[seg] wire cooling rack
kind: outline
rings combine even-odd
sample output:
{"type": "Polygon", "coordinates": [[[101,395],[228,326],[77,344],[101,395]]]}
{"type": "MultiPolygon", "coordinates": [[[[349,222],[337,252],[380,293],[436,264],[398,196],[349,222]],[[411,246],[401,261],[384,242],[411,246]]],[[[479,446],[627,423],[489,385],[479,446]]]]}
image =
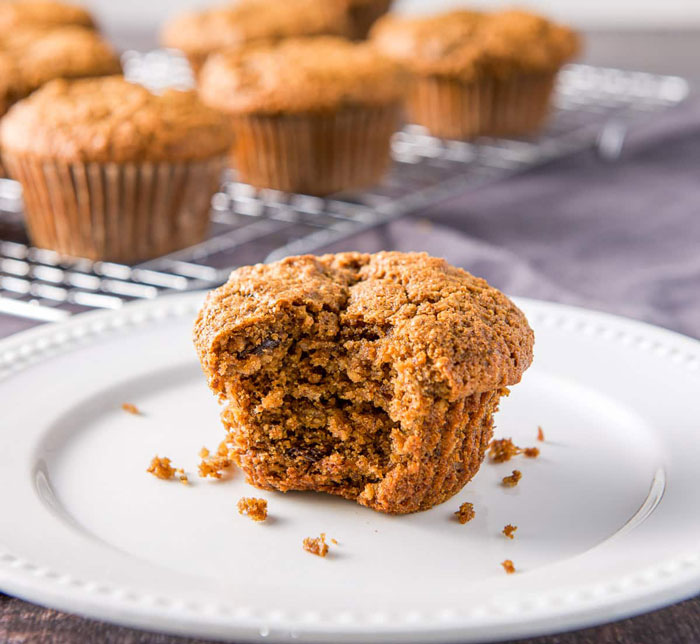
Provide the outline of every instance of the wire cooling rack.
{"type": "MultiPolygon", "coordinates": [[[[213,197],[211,236],[199,245],[134,266],[65,258],[50,251],[31,247],[25,235],[21,212],[21,188],[13,181],[0,179],[0,313],[50,321],[93,308],[118,308],[128,301],[157,297],[160,293],[207,287],[222,282],[233,267],[277,259],[288,255],[314,252],[331,243],[379,225],[450,196],[488,184],[583,149],[594,147],[602,157],[613,160],[620,154],[629,122],[679,104],[688,95],[688,85],[683,78],[572,64],[561,71],[557,85],[552,116],[546,130],[536,138],[508,139],[481,139],[473,142],[447,141],[431,137],[420,127],[408,126],[396,134],[393,141],[393,166],[382,182],[371,190],[322,198],[257,189],[236,181],[233,173],[225,177],[220,191],[213,197]]],[[[125,75],[156,90],[169,86],[189,87],[193,81],[185,60],[174,52],[161,50],[144,54],[129,52],[124,56],[125,75]]]]}

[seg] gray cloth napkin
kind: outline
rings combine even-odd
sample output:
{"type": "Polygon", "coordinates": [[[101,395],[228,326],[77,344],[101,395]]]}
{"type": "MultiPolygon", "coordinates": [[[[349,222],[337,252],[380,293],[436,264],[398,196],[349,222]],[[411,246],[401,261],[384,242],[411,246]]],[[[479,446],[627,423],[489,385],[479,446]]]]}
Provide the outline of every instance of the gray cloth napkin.
{"type": "Polygon", "coordinates": [[[621,158],[614,162],[605,162],[589,151],[447,201],[415,215],[334,245],[331,250],[424,250],[483,277],[507,293],[586,306],[650,322],[700,338],[700,98],[693,98],[680,106],[631,129],[621,158]]]}

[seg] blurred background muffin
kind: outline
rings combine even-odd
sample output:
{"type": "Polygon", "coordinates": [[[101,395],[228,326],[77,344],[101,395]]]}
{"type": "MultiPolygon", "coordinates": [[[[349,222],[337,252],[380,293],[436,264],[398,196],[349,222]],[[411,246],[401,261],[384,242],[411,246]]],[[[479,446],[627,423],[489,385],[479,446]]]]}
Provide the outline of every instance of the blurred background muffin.
{"type": "MultiPolygon", "coordinates": [[[[80,78],[115,74],[121,71],[119,57],[110,44],[98,33],[91,28],[75,25],[49,25],[22,23],[6,30],[0,30],[0,118],[13,103],[28,95],[49,80],[60,78],[80,78]]],[[[0,161],[0,178],[8,172],[0,161]]]]}
{"type": "Polygon", "coordinates": [[[541,128],[546,118],[555,78],[560,67],[577,53],[580,41],[571,29],[528,12],[511,10],[489,13],[459,10],[428,17],[385,16],[374,26],[371,39],[382,52],[405,65],[413,77],[407,105],[408,120],[426,126],[435,136],[459,139],[481,136],[508,136],[534,134],[541,128]]]}
{"type": "Polygon", "coordinates": [[[370,45],[327,36],[315,38],[286,40],[276,45],[261,46],[214,55],[206,63],[200,76],[200,94],[206,103],[230,115],[235,137],[233,160],[240,179],[257,187],[320,195],[372,185],[380,179],[390,163],[390,137],[397,128],[403,91],[403,75],[398,65],[375,51],[370,45]]]}
{"type": "Polygon", "coordinates": [[[44,0],[3,0],[0,4],[0,34],[6,33],[9,29],[30,24],[48,27],[53,26],[76,25],[91,28],[95,28],[95,22],[90,12],[80,5],[44,0]]]}
{"type": "Polygon", "coordinates": [[[164,46],[181,50],[186,54],[195,71],[199,70],[210,53],[224,49],[239,48],[252,44],[277,42],[285,38],[324,35],[334,35],[351,36],[352,28],[343,2],[332,0],[241,0],[230,5],[183,13],[169,20],[162,29],[161,41],[164,46]]]}
{"type": "Polygon", "coordinates": [[[53,81],[12,107],[0,124],[0,141],[9,173],[21,183],[24,192],[26,223],[33,244],[68,255],[131,263],[167,253],[200,242],[207,234],[211,196],[217,189],[231,140],[225,117],[201,104],[194,93],[169,90],[158,96],[116,75],[99,79],[53,81]]]}

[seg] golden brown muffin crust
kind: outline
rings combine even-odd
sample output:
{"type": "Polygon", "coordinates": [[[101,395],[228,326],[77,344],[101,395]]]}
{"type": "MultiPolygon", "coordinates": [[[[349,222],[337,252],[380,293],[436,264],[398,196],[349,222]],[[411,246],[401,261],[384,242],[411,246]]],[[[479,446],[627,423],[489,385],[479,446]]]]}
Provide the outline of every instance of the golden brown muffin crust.
{"type": "Polygon", "coordinates": [[[202,159],[225,154],[233,142],[227,121],[223,115],[201,104],[194,92],[169,90],[160,95],[153,94],[142,86],[130,83],[119,75],[101,78],[75,81],[56,80],[48,83],[28,98],[16,104],[0,124],[0,144],[8,150],[41,157],[71,161],[125,162],[130,161],[185,161],[202,159]]]}
{"type": "Polygon", "coordinates": [[[260,264],[236,269],[226,284],[209,294],[196,328],[196,346],[212,377],[214,390],[222,390],[217,378],[214,349],[237,329],[244,329],[276,316],[280,309],[302,304],[311,309],[342,312],[341,322],[345,327],[362,324],[392,330],[380,352],[403,373],[433,388],[442,387],[449,401],[517,383],[531,362],[534,337],[523,314],[506,296],[483,280],[424,253],[381,252],[376,254],[344,253],[333,255],[292,257],[273,264],[260,264]]]}
{"type": "Polygon", "coordinates": [[[190,56],[201,57],[222,49],[242,47],[253,43],[274,42],[290,37],[303,37],[321,35],[349,35],[350,27],[342,7],[326,0],[242,0],[235,4],[196,12],[184,13],[170,20],[163,29],[160,39],[165,46],[181,49],[190,56]]]}
{"type": "Polygon", "coordinates": [[[327,36],[307,39],[290,39],[275,45],[253,47],[246,50],[215,54],[205,64],[200,77],[200,94],[205,102],[224,111],[238,113],[269,113],[329,110],[352,105],[386,105],[400,100],[403,94],[403,74],[397,64],[379,53],[368,44],[356,44],[340,38],[327,36]]]}
{"type": "Polygon", "coordinates": [[[485,75],[507,76],[513,73],[551,73],[576,54],[579,48],[579,39],[571,29],[526,11],[510,10],[489,13],[460,10],[429,17],[406,17],[389,15],[379,20],[372,31],[372,41],[386,54],[402,62],[414,73],[442,75],[470,80],[485,75]]]}
{"type": "Polygon", "coordinates": [[[29,25],[44,26],[52,26],[75,25],[91,28],[95,27],[94,21],[90,13],[84,8],[78,5],[48,0],[3,0],[0,4],[0,32],[19,26],[29,25]]]}

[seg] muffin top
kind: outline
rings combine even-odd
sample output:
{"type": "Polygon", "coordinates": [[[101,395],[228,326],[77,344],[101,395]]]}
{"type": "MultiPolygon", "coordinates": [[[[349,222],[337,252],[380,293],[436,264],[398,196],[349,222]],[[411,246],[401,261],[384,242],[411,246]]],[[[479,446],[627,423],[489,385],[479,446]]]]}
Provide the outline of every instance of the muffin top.
{"type": "Polygon", "coordinates": [[[205,64],[200,77],[200,93],[205,102],[223,111],[239,113],[255,112],[260,113],[301,112],[334,109],[349,105],[383,105],[400,99],[403,92],[403,76],[399,65],[376,51],[371,45],[364,43],[357,44],[340,38],[328,36],[324,37],[286,40],[274,45],[260,46],[215,54],[205,64]]]}
{"type": "Polygon", "coordinates": [[[463,270],[423,253],[381,252],[373,255],[356,253],[291,257],[276,263],[242,267],[234,271],[226,284],[208,294],[194,329],[195,346],[215,388],[221,387],[218,361],[227,350],[259,362],[266,352],[284,340],[274,334],[276,321],[291,312],[300,322],[310,340],[315,317],[325,330],[335,328],[338,343],[353,342],[352,360],[372,362],[380,374],[385,364],[393,371],[392,380],[405,391],[429,391],[449,401],[517,383],[532,361],[534,336],[523,313],[501,292],[463,270]],[[244,346],[248,337],[258,337],[259,346],[244,346]],[[249,331],[259,327],[260,334],[249,331]]]}
{"type": "Polygon", "coordinates": [[[225,154],[232,143],[231,133],[224,116],[202,104],[193,91],[169,90],[157,96],[142,86],[130,83],[119,75],[100,78],[74,81],[58,80],[51,81],[29,97],[14,105],[0,123],[0,145],[7,150],[35,156],[70,161],[124,162],[133,161],[184,161],[202,159],[225,154]]]}
{"type": "Polygon", "coordinates": [[[540,73],[553,72],[577,53],[579,46],[578,36],[570,29],[528,12],[511,10],[489,13],[459,10],[429,17],[403,17],[390,15],[379,20],[372,30],[371,39],[384,53],[403,63],[414,73],[459,77],[468,80],[484,75],[508,76],[513,73],[540,73]]]}
{"type": "Polygon", "coordinates": [[[238,48],[252,43],[275,42],[285,38],[321,35],[348,35],[350,28],[343,7],[336,3],[325,0],[239,0],[236,4],[197,12],[185,12],[166,23],[161,34],[161,41],[166,46],[180,49],[191,56],[204,57],[212,52],[228,48],[238,48]]]}
{"type": "Polygon", "coordinates": [[[75,78],[116,74],[121,71],[119,59],[112,47],[95,31],[77,26],[67,26],[56,28],[30,26],[17,28],[0,36],[0,50],[8,65],[13,68],[11,86],[7,91],[6,97],[9,102],[22,98],[48,81],[57,78],[75,78]]]}
{"type": "Polygon", "coordinates": [[[26,24],[50,26],[71,25],[78,25],[88,28],[94,28],[94,22],[90,13],[82,7],[76,5],[48,0],[3,0],[0,4],[0,31],[26,24]]]}

